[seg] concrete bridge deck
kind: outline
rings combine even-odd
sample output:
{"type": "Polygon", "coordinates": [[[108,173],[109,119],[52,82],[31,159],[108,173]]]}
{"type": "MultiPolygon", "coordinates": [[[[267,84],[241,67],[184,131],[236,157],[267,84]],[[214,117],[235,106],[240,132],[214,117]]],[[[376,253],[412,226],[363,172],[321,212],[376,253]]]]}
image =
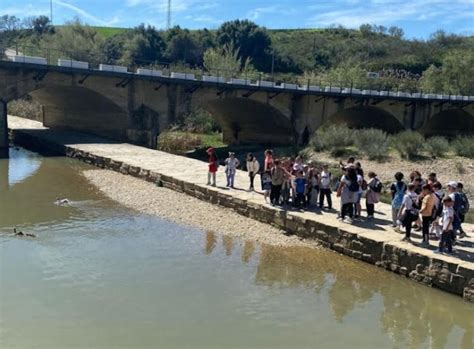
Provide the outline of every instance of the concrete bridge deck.
{"type": "MultiPolygon", "coordinates": [[[[433,253],[437,243],[433,241],[429,249],[418,246],[421,236],[415,234],[413,244],[400,241],[402,236],[391,228],[389,220],[390,214],[390,206],[385,204],[377,204],[376,220],[372,222],[366,221],[349,225],[338,221],[335,212],[313,212],[285,211],[265,204],[261,193],[247,192],[248,177],[246,172],[238,171],[236,178],[236,190],[225,189],[225,177],[222,170],[218,173],[217,188],[206,186],[207,176],[207,163],[125,143],[116,143],[105,138],[67,130],[61,131],[48,129],[35,121],[9,116],[8,121],[15,143],[34,149],[42,147],[49,148],[100,167],[110,169],[151,181],[161,182],[162,185],[235,210],[239,213],[276,226],[301,237],[317,239],[325,246],[344,254],[387,269],[426,284],[460,295],[470,301],[474,301],[474,241],[473,234],[456,246],[456,256],[437,255],[433,253]]],[[[338,207],[339,201],[334,197],[334,207],[338,207]]]]}

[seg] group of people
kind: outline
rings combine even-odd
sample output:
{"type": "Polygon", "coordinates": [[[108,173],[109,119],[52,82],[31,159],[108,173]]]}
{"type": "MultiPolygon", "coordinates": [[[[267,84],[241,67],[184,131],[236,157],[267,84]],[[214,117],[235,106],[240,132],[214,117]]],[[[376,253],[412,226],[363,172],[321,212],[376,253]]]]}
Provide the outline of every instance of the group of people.
{"type": "Polygon", "coordinates": [[[404,174],[398,171],[395,175],[395,182],[391,185],[392,201],[392,225],[397,229],[404,228],[405,232],[404,241],[411,242],[411,230],[422,231],[422,245],[429,245],[430,238],[439,240],[439,249],[435,252],[444,253],[446,248],[448,253],[452,253],[452,247],[458,237],[462,238],[467,236],[462,227],[465,217],[469,210],[470,206],[468,198],[464,192],[462,183],[453,181],[448,182],[444,191],[443,185],[437,179],[436,173],[430,173],[427,179],[423,179],[420,172],[414,170],[410,175],[408,183],[404,182],[404,174]]]}
{"type": "MultiPolygon", "coordinates": [[[[374,172],[365,173],[360,163],[351,157],[344,163],[340,162],[341,178],[334,178],[326,165],[318,166],[313,161],[306,164],[300,156],[276,159],[271,149],[264,152],[264,161],[262,165],[252,153],[247,154],[246,167],[250,179],[249,191],[255,190],[255,178],[259,173],[265,201],[274,206],[290,206],[301,210],[314,208],[333,210],[332,194],[334,190],[341,202],[338,219],[349,224],[362,216],[362,198],[365,197],[365,204],[368,220],[374,220],[375,206],[380,200],[380,196],[383,190],[383,184],[374,172]]],[[[442,184],[437,180],[435,172],[430,174],[425,180],[418,171],[412,171],[408,184],[404,179],[404,175],[400,172],[395,173],[395,181],[390,187],[392,199],[392,224],[398,230],[404,227],[405,233],[404,241],[411,242],[411,230],[422,230],[422,244],[428,244],[430,238],[440,239],[439,252],[444,252],[445,247],[450,254],[452,251],[452,245],[458,235],[461,239],[465,234],[461,225],[469,208],[469,202],[461,183],[449,182],[444,193],[442,184]]],[[[228,188],[234,188],[235,173],[241,164],[232,152],[224,162],[228,188]]],[[[213,148],[208,148],[209,168],[208,185],[216,185],[216,173],[219,166],[219,161],[213,148]]]]}

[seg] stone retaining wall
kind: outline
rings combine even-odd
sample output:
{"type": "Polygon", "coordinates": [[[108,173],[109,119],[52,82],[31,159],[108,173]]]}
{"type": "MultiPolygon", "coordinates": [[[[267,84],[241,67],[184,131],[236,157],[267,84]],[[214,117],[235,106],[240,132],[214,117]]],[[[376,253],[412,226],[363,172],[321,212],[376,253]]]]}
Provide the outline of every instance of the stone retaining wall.
{"type": "Polygon", "coordinates": [[[70,147],[48,141],[30,134],[26,131],[12,130],[11,136],[14,143],[37,151],[65,155],[99,167],[116,171],[127,175],[131,175],[176,191],[184,193],[208,202],[232,209],[240,214],[274,226],[283,230],[290,234],[294,234],[303,238],[317,239],[323,246],[343,254],[386,269],[426,285],[435,287],[464,297],[466,301],[474,302],[474,269],[468,269],[456,263],[451,263],[406,249],[398,247],[382,241],[375,241],[336,227],[300,217],[290,212],[255,203],[240,199],[219,191],[211,187],[197,185],[139,167],[131,166],[125,163],[108,158],[102,157],[70,147]]]}

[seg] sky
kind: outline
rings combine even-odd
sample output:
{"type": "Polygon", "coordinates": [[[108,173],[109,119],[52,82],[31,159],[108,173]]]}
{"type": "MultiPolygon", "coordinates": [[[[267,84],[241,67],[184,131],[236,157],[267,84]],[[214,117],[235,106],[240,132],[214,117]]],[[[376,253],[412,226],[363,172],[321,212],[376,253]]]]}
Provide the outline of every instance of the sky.
{"type": "MultiPolygon", "coordinates": [[[[405,1],[383,0],[212,0],[172,0],[172,24],[191,29],[204,28],[215,29],[224,21],[236,19],[248,19],[268,28],[320,28],[341,25],[348,28],[358,28],[360,24],[367,23],[388,26],[396,25],[404,29],[407,38],[427,38],[439,28],[451,33],[474,35],[474,0],[417,0],[405,1]]],[[[166,26],[168,0],[51,0],[53,5],[53,24],[61,24],[76,17],[91,25],[122,27],[132,27],[141,23],[150,24],[160,29],[166,26]]],[[[7,14],[24,17],[50,14],[50,0],[0,0],[0,15],[7,14]]]]}

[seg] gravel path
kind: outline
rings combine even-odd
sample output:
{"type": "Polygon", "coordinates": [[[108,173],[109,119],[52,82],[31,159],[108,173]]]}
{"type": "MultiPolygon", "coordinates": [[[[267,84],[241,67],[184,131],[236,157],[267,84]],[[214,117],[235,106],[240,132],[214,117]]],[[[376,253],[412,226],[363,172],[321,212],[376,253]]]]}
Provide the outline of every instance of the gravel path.
{"type": "Polygon", "coordinates": [[[283,231],[274,227],[240,215],[229,209],[224,208],[205,202],[182,193],[176,192],[166,188],[158,187],[154,184],[129,176],[107,170],[87,170],[82,173],[92,184],[110,198],[129,208],[148,214],[155,215],[174,222],[199,228],[203,230],[212,231],[261,243],[278,246],[294,246],[319,247],[316,241],[303,240],[295,236],[286,236],[283,231]]]}

